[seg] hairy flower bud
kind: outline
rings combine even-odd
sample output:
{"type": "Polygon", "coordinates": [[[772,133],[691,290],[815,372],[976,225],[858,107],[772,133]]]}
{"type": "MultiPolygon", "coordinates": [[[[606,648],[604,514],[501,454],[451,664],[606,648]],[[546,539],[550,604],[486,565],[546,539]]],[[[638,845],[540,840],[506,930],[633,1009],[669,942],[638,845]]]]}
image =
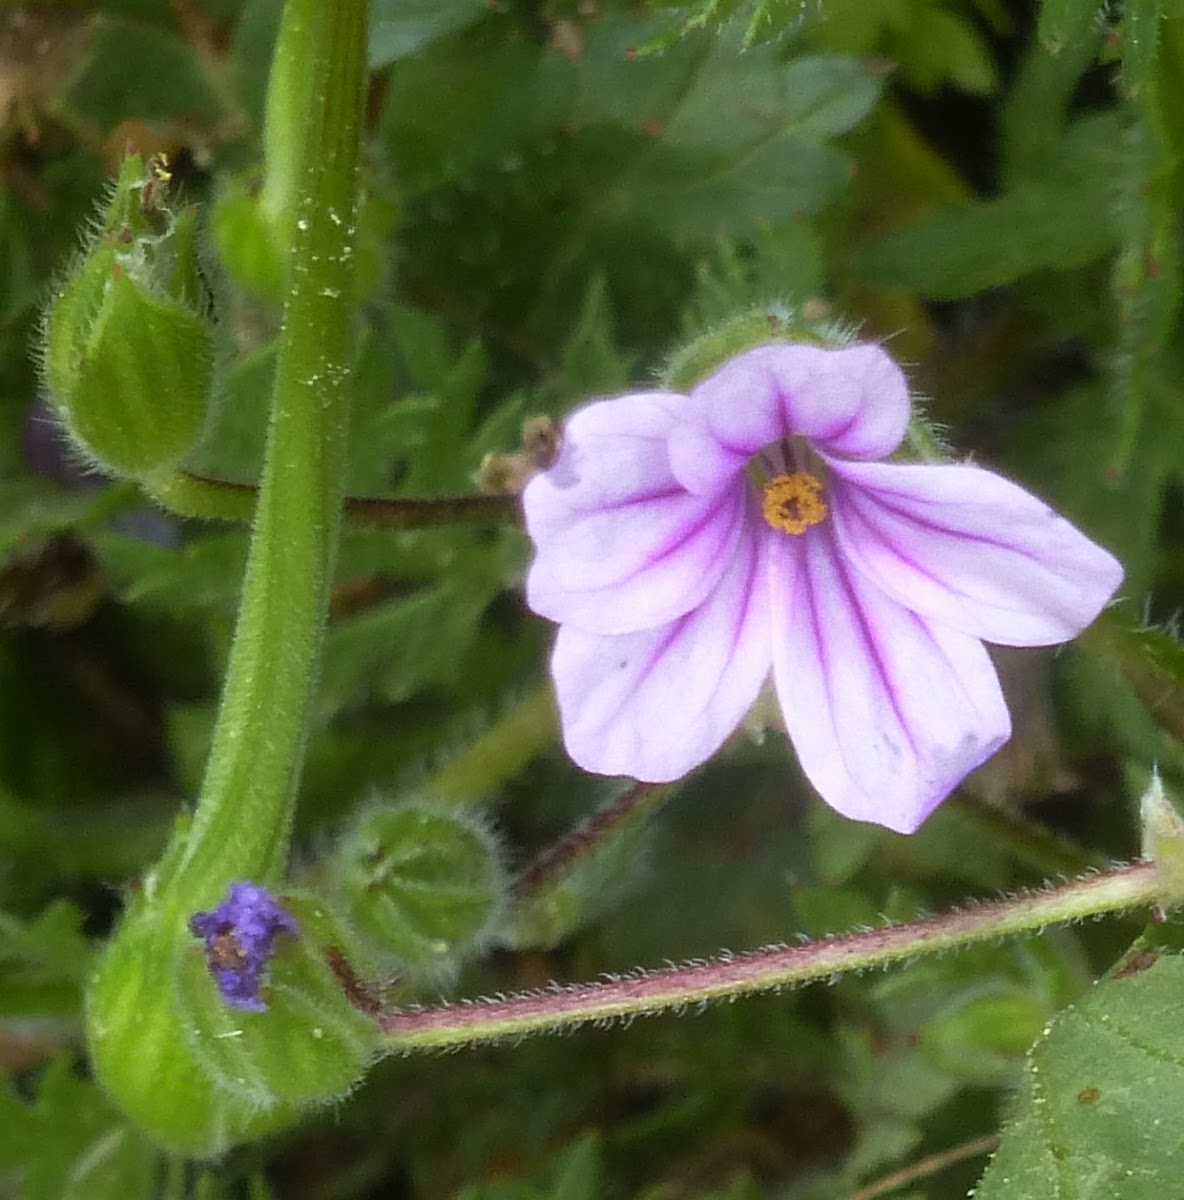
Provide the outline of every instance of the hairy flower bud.
{"type": "Polygon", "coordinates": [[[99,468],[118,475],[142,477],[171,467],[199,441],[207,421],[214,364],[214,340],[196,264],[196,213],[191,207],[174,213],[166,204],[167,168],[157,159],[146,167],[135,154],[125,160],[97,236],[55,292],[43,320],[42,365],[50,395],[66,429],[82,453],[99,468]]]}
{"type": "Polygon", "coordinates": [[[1164,788],[1157,768],[1152,774],[1140,802],[1140,813],[1142,829],[1142,858],[1156,862],[1161,882],[1160,912],[1165,915],[1184,904],[1184,821],[1164,788]]]}
{"type": "Polygon", "coordinates": [[[508,883],[495,838],[472,814],[428,802],[414,801],[367,811],[345,838],[331,868],[337,896],[357,935],[363,938],[376,957],[411,975],[438,979],[450,975],[464,958],[488,940],[502,914],[508,883]]]}
{"type": "Polygon", "coordinates": [[[103,959],[88,993],[88,1021],[95,1074],[119,1105],[163,1145],[190,1156],[213,1156],[237,1143],[287,1126],[307,1109],[343,1096],[358,1082],[377,1050],[377,1026],[347,968],[335,924],[314,900],[294,892],[277,899],[255,884],[234,883],[224,901],[211,911],[189,914],[136,902],[103,959]]]}

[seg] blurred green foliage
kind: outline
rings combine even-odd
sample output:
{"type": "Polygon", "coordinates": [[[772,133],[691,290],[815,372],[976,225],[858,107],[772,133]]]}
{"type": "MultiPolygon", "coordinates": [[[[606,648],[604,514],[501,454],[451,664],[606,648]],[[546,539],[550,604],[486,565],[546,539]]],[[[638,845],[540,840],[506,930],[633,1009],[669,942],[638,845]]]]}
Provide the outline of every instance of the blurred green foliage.
{"type": "MultiPolygon", "coordinates": [[[[500,992],[900,919],[1137,853],[1132,809],[1152,759],[1171,790],[1184,780],[1184,661],[1171,620],[1184,599],[1184,357],[1180,336],[1180,157],[1184,149],[1184,5],[1054,0],[709,0],[705,3],[562,0],[373,0],[364,250],[369,265],[348,486],[357,494],[445,495],[468,491],[485,453],[516,450],[521,420],[652,379],[680,340],[758,302],[814,303],[890,342],[954,447],[1025,481],[1124,558],[1125,598],[1077,648],[1005,659],[1017,733],[1011,744],[911,840],[839,820],[811,796],[781,738],[736,746],[685,786],[646,827],[573,875],[556,945],[492,952],[464,970],[458,993],[500,992]]],[[[0,1197],[259,1198],[832,1200],[928,1155],[954,1151],[907,1194],[935,1199],[966,1194],[1014,1092],[1014,1125],[982,1196],[1160,1196],[1179,1179],[1170,1117],[1182,1074],[1171,1025],[1178,959],[1087,990],[1138,932],[1134,921],[1066,929],[874,977],[546,1042],[382,1063],[355,1097],[291,1134],[203,1168],[163,1160],[88,1081],[79,1043],[81,990],[91,950],[197,790],[246,553],[243,529],[176,519],[80,469],[55,437],[30,349],[51,283],[65,271],[125,146],[168,153],[184,199],[208,203],[258,174],[265,75],[279,0],[81,1],[0,7],[0,1068],[0,1197]],[[1052,1126],[1034,1117],[1039,1078],[1060,1071],[1052,1126]],[[1106,1172],[1135,1163],[1141,1191],[1106,1172]],[[1114,1094],[1139,1098],[1119,1120],[1114,1094]]],[[[427,793],[460,760],[472,794],[497,820],[509,859],[520,866],[614,793],[565,761],[548,719],[525,701],[544,681],[547,629],[525,612],[518,587],[529,551],[516,529],[347,534],[341,549],[298,828],[297,876],[314,879],[336,836],[375,796],[427,793]]],[[[249,483],[258,471],[278,312],[234,286],[206,236],[204,265],[220,338],[216,423],[190,466],[249,483]]]]}

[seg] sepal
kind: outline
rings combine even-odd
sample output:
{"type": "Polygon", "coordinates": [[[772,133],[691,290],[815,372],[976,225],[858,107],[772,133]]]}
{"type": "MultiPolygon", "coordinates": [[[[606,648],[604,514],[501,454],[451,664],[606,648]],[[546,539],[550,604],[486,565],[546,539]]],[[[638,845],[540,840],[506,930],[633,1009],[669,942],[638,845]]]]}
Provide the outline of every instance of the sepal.
{"type": "Polygon", "coordinates": [[[373,1016],[360,1010],[344,987],[338,964],[345,961],[341,933],[323,907],[308,894],[287,892],[281,898],[283,908],[291,915],[300,935],[279,937],[269,966],[265,1010],[251,1011],[226,1004],[197,946],[183,956],[177,983],[177,1008],[192,1054],[219,1092],[248,1102],[259,1110],[299,1111],[346,1095],[363,1075],[377,1049],[377,1029],[373,1016]]]}
{"type": "Polygon", "coordinates": [[[378,1029],[374,1014],[359,1007],[357,993],[343,982],[343,954],[336,925],[312,897],[287,892],[279,900],[299,934],[277,936],[262,989],[267,1008],[258,1012],[230,1006],[211,971],[206,951],[190,927],[191,914],[137,899],[106,951],[87,991],[87,1019],[94,1074],[114,1099],[145,1131],[171,1150],[193,1157],[213,1157],[241,1142],[287,1127],[309,1109],[345,1095],[358,1083],[378,1049],[378,1029]]]}
{"type": "Polygon", "coordinates": [[[853,326],[833,318],[825,301],[813,300],[798,306],[775,303],[757,306],[704,332],[672,353],[661,375],[662,386],[684,394],[736,356],[748,350],[775,343],[803,343],[838,349],[850,345],[857,340],[858,330],[853,326]]]}
{"type": "MultiPolygon", "coordinates": [[[[861,333],[856,326],[832,317],[829,305],[824,300],[809,300],[797,306],[775,303],[757,306],[711,328],[672,353],[660,377],[662,387],[685,394],[736,356],[757,347],[780,343],[814,345],[829,349],[842,349],[858,341],[861,333]]],[[[906,442],[898,456],[903,459],[933,462],[949,461],[951,455],[940,428],[928,420],[914,398],[906,442]]]]}

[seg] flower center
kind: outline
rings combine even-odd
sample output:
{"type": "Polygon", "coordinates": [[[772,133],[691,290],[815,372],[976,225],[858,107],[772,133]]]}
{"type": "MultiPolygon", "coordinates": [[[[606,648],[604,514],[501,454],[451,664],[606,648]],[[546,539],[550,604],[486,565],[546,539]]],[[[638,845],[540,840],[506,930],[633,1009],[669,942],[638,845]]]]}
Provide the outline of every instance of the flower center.
{"type": "Polygon", "coordinates": [[[822,497],[823,485],[815,475],[806,471],[796,471],[790,474],[778,474],[767,481],[763,486],[762,511],[764,518],[772,527],[794,535],[799,535],[825,519],[829,510],[822,497]]]}

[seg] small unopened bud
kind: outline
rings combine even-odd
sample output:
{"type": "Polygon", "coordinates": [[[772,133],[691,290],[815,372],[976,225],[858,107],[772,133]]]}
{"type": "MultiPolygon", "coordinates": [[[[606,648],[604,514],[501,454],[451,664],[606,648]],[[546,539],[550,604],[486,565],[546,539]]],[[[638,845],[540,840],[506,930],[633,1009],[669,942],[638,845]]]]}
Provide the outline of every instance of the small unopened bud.
{"type": "Polygon", "coordinates": [[[208,418],[214,363],[214,337],[205,306],[196,259],[196,213],[191,207],[174,213],[167,206],[168,169],[157,159],[146,166],[134,155],[126,159],[96,238],[55,292],[43,321],[42,363],[49,394],[67,432],[85,457],[105,472],[139,478],[171,467],[199,442],[208,418]]]}
{"type": "Polygon", "coordinates": [[[1164,790],[1157,768],[1140,800],[1143,858],[1155,862],[1160,880],[1159,911],[1164,914],[1184,904],[1184,821],[1164,790]]]}
{"type": "Polygon", "coordinates": [[[496,841],[488,829],[470,814],[448,807],[415,801],[367,811],[344,839],[330,868],[338,902],[356,934],[378,960],[407,975],[440,981],[453,974],[463,959],[488,941],[502,914],[509,885],[496,841]]]}

